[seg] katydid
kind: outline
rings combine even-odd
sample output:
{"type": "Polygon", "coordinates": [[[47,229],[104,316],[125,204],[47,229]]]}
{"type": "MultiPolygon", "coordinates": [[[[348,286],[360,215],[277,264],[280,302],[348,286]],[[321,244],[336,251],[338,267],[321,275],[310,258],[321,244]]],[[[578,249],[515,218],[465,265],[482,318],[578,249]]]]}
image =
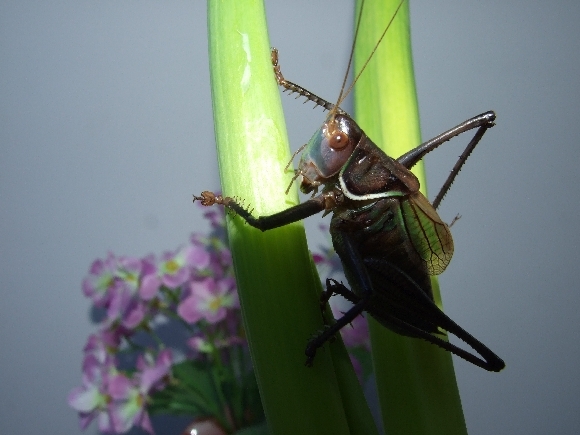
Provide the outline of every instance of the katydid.
{"type": "Polygon", "coordinates": [[[293,180],[300,178],[300,191],[313,194],[309,200],[273,215],[255,217],[236,200],[206,191],[193,198],[208,206],[220,204],[233,211],[253,227],[265,231],[286,225],[321,212],[332,213],[330,231],[334,248],[341,260],[350,288],[332,279],[326,279],[326,289],[320,298],[323,305],[337,293],[354,304],[344,315],[310,339],[306,347],[307,365],[311,365],[318,348],[361,313],[366,312],[384,326],[399,334],[429,341],[484,369],[497,372],[505,367],[503,360],[453,321],[437,307],[433,299],[430,276],[442,273],[452,258],[454,247],[449,227],[437,214],[436,209],[469,155],[488,129],[494,126],[495,112],[488,111],[463,122],[395,159],[386,155],[339,105],[346,98],[342,91],[336,104],[332,104],[284,78],[278,63],[278,51],[272,49],[272,61],[277,82],[286,90],[298,93],[329,111],[326,121],[301,150],[301,158],[293,180]],[[419,181],[410,169],[428,153],[450,139],[472,129],[475,133],[432,204],[419,190],[419,181]],[[478,355],[458,347],[443,338],[444,331],[451,333],[469,345],[478,355]]]}

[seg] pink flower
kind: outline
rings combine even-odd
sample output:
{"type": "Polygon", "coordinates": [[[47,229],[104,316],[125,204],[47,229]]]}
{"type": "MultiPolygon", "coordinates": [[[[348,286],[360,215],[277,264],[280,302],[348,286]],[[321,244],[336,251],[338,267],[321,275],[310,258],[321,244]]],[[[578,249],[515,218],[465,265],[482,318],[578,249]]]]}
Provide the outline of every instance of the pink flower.
{"type": "Polygon", "coordinates": [[[162,385],[163,378],[168,374],[172,363],[171,351],[167,349],[159,353],[156,360],[147,359],[140,355],[137,365],[138,370],[132,379],[122,374],[117,374],[111,378],[108,387],[108,392],[112,400],[110,408],[114,430],[120,433],[128,431],[133,426],[139,426],[150,433],[154,432],[146,408],[150,392],[154,389],[162,385]]]}
{"type": "Polygon", "coordinates": [[[111,374],[115,372],[114,361],[110,357],[103,365],[98,361],[94,355],[87,355],[83,362],[83,370],[82,385],[73,389],[69,394],[68,399],[68,404],[79,413],[81,430],[83,430],[96,418],[98,422],[99,430],[103,432],[111,432],[114,430],[112,418],[109,406],[109,397],[107,393],[107,384],[110,378],[111,374]]]}
{"type": "MultiPolygon", "coordinates": [[[[123,256],[118,258],[109,252],[107,258],[94,261],[83,283],[83,292],[98,307],[105,310],[107,316],[97,333],[90,335],[84,348],[84,356],[82,385],[72,390],[68,398],[69,405],[79,413],[81,428],[86,428],[93,420],[97,420],[101,432],[123,433],[136,426],[153,433],[147,407],[159,411],[160,405],[153,393],[166,389],[173,362],[170,350],[164,348],[169,343],[163,339],[163,325],[177,314],[190,323],[204,321],[203,325],[180,325],[188,333],[187,337],[179,336],[197,351],[197,357],[207,362],[208,356],[199,353],[210,351],[214,357],[216,349],[225,362],[234,357],[229,348],[245,344],[233,271],[232,257],[225,240],[224,212],[209,213],[213,231],[209,236],[192,235],[188,245],[175,251],[165,253],[158,262],[152,255],[142,258],[123,256]],[[122,360],[123,371],[117,364],[122,360]],[[156,359],[151,355],[158,351],[156,359]]],[[[170,395],[189,394],[175,383],[166,393],[170,395]]],[[[248,352],[240,352],[236,347],[235,355],[245,359],[248,352]]],[[[176,395],[175,402],[182,404],[176,395]]]]}
{"type": "Polygon", "coordinates": [[[86,296],[91,298],[96,306],[103,307],[107,309],[107,318],[106,323],[110,325],[119,320],[125,328],[133,329],[141,323],[147,313],[147,306],[144,301],[152,299],[156,292],[155,283],[148,278],[144,292],[145,298],[140,299],[142,282],[144,278],[156,274],[154,259],[150,256],[143,259],[132,257],[114,257],[112,253],[104,260],[99,259],[93,262],[88,275],[83,282],[83,291],[86,296]]]}
{"type": "Polygon", "coordinates": [[[110,406],[112,423],[114,430],[119,433],[127,432],[133,425],[140,426],[149,433],[153,433],[153,429],[148,414],[145,409],[146,397],[141,391],[138,385],[133,382],[133,380],[122,374],[117,374],[111,378],[109,385],[109,393],[113,401],[110,406]]]}
{"type": "Polygon", "coordinates": [[[119,319],[124,327],[129,329],[133,329],[139,325],[148,313],[148,308],[147,301],[151,300],[156,294],[158,287],[157,282],[150,278],[156,276],[157,270],[152,255],[142,259],[131,257],[122,257],[118,259],[116,275],[119,283],[121,284],[111,291],[111,295],[107,308],[108,319],[109,323],[119,319]],[[142,287],[145,283],[146,286],[143,291],[142,287]]]}
{"type": "Polygon", "coordinates": [[[116,272],[117,268],[116,259],[112,253],[109,253],[106,259],[98,259],[93,262],[90,268],[88,276],[83,281],[82,285],[83,293],[88,297],[92,299],[96,306],[103,306],[107,303],[110,296],[110,292],[119,284],[116,278],[116,272]]]}
{"type": "Polygon", "coordinates": [[[173,253],[168,252],[163,255],[162,260],[159,264],[159,275],[162,283],[169,288],[177,288],[190,278],[190,265],[198,269],[202,269],[208,266],[210,261],[210,256],[206,249],[200,246],[188,246],[173,253]]]}
{"type": "Polygon", "coordinates": [[[116,331],[106,329],[95,334],[90,335],[83,350],[88,355],[93,355],[99,363],[104,364],[108,357],[114,355],[120,343],[120,334],[116,331]]]}
{"type": "Polygon", "coordinates": [[[324,263],[326,260],[327,259],[320,254],[316,253],[312,253],[313,260],[316,265],[318,265],[324,263]]]}
{"type": "Polygon", "coordinates": [[[154,298],[158,291],[161,284],[161,279],[157,275],[156,271],[153,273],[146,275],[142,278],[141,285],[139,289],[139,295],[143,300],[148,301],[154,298]]]}
{"type": "Polygon", "coordinates": [[[146,353],[145,355],[140,355],[136,363],[137,368],[141,373],[139,374],[140,384],[143,390],[148,392],[158,387],[161,382],[160,381],[168,374],[173,362],[172,354],[170,349],[165,349],[159,353],[156,359],[152,358],[150,353],[146,353]]]}
{"type": "Polygon", "coordinates": [[[107,324],[112,325],[115,321],[120,320],[120,324],[125,328],[131,330],[138,326],[145,317],[147,309],[145,302],[141,300],[126,287],[119,287],[112,293],[110,302],[107,308],[107,324]]]}
{"type": "Polygon", "coordinates": [[[226,318],[227,313],[227,309],[236,308],[238,304],[237,294],[235,292],[235,283],[232,278],[226,278],[216,281],[212,276],[199,281],[195,281],[190,284],[190,295],[179,304],[178,309],[178,314],[185,320],[190,323],[194,323],[202,319],[206,320],[210,323],[216,323],[226,318]]]}
{"type": "Polygon", "coordinates": [[[134,296],[124,308],[122,315],[122,326],[128,329],[134,329],[141,324],[147,313],[147,307],[145,302],[140,300],[134,296]]]}
{"type": "Polygon", "coordinates": [[[140,277],[147,263],[138,258],[132,257],[120,257],[117,261],[117,265],[116,276],[132,294],[136,293],[139,286],[140,277]]]}

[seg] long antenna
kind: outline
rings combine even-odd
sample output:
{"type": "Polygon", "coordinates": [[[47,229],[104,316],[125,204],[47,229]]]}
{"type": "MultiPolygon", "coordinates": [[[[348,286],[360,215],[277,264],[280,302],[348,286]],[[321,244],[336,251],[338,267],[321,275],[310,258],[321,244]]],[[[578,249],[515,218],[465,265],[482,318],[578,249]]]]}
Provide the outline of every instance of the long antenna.
{"type": "Polygon", "coordinates": [[[344,89],[350,69],[353,57],[354,50],[358,35],[364,4],[364,0],[362,0],[358,18],[353,42],[349,59],[347,70],[344,78],[342,87],[335,107],[339,106],[349,94],[358,80],[376,51],[394,20],[405,0],[401,0],[398,5],[387,26],[378,40],[366,61],[346,92],[344,92],[344,89]]]}
{"type": "MultiPolygon", "coordinates": [[[[340,92],[337,101],[341,102],[345,99],[342,97],[348,77],[352,63],[356,42],[358,38],[358,34],[362,17],[362,14],[364,7],[365,0],[361,0],[361,5],[358,16],[353,39],[350,52],[349,59],[345,75],[342,83],[340,92]]],[[[333,106],[337,108],[337,105],[333,106]]]]}

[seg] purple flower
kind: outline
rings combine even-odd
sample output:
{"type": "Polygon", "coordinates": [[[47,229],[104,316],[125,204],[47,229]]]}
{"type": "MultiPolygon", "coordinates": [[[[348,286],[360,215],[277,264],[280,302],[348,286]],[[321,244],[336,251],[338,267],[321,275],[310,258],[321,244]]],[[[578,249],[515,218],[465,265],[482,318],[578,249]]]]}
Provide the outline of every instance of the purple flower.
{"type": "Polygon", "coordinates": [[[122,374],[117,374],[111,378],[109,385],[109,390],[110,396],[113,401],[110,406],[112,423],[115,432],[121,433],[126,432],[134,425],[139,426],[150,433],[154,432],[148,414],[145,409],[146,399],[139,389],[139,386],[134,384],[133,380],[122,374]]]}
{"type": "Polygon", "coordinates": [[[111,432],[114,430],[112,417],[109,406],[110,398],[107,393],[107,384],[111,375],[115,370],[112,358],[108,358],[104,364],[101,364],[94,355],[87,355],[83,362],[83,370],[82,385],[73,389],[69,394],[68,399],[68,404],[79,413],[81,430],[83,430],[90,424],[93,419],[97,418],[99,430],[103,432],[111,432]]]}
{"type": "Polygon", "coordinates": [[[132,293],[132,291],[126,287],[118,287],[112,294],[107,309],[107,324],[112,325],[115,321],[119,320],[121,326],[130,330],[139,325],[145,316],[146,312],[146,307],[145,302],[139,299],[137,294],[132,293]]]}
{"type": "Polygon", "coordinates": [[[104,364],[108,357],[115,354],[120,343],[120,335],[118,330],[112,330],[106,329],[95,334],[90,335],[83,350],[88,355],[93,355],[99,363],[104,364]]]}
{"type": "Polygon", "coordinates": [[[122,326],[128,329],[134,329],[141,324],[147,313],[147,306],[145,302],[140,300],[136,297],[132,297],[127,304],[126,304],[122,313],[122,326]]]}
{"type": "Polygon", "coordinates": [[[162,283],[169,288],[177,288],[190,278],[190,271],[189,266],[199,269],[205,268],[209,265],[210,259],[210,255],[203,247],[197,246],[188,246],[173,253],[168,252],[164,254],[158,268],[158,272],[162,283]]]}
{"type": "Polygon", "coordinates": [[[231,251],[225,247],[224,248],[224,249],[219,252],[219,259],[222,265],[226,267],[229,267],[233,265],[232,254],[231,256],[231,251]]]}
{"type": "Polygon", "coordinates": [[[111,407],[111,415],[114,428],[119,433],[128,431],[134,424],[153,434],[153,429],[146,408],[150,392],[155,388],[160,386],[164,377],[168,374],[172,363],[171,351],[167,349],[159,353],[157,360],[146,359],[141,355],[137,363],[138,370],[132,379],[122,374],[117,374],[111,378],[108,387],[108,391],[112,400],[111,407]]]}
{"type": "Polygon", "coordinates": [[[142,259],[131,257],[121,257],[117,262],[117,267],[116,276],[119,284],[110,293],[110,298],[107,305],[108,322],[110,323],[118,319],[125,328],[132,329],[139,325],[147,314],[148,310],[148,306],[146,302],[154,297],[157,289],[151,281],[150,277],[155,276],[157,271],[152,255],[142,259]],[[143,280],[146,280],[147,287],[142,291],[143,280]],[[140,297],[144,294],[145,298],[140,297]]]}
{"type": "Polygon", "coordinates": [[[227,313],[227,309],[236,308],[240,305],[235,291],[235,281],[231,278],[226,278],[216,281],[212,276],[199,281],[195,281],[190,284],[190,295],[181,302],[178,307],[178,314],[185,320],[190,323],[194,323],[202,319],[206,320],[210,323],[216,323],[226,318],[227,313]]]}
{"type": "Polygon", "coordinates": [[[143,259],[132,257],[121,257],[117,258],[110,253],[107,258],[103,260],[99,259],[92,263],[88,276],[83,280],[83,291],[86,296],[91,298],[96,306],[103,307],[107,309],[107,318],[106,323],[110,325],[118,319],[124,327],[132,329],[139,325],[147,313],[147,306],[144,301],[150,300],[155,295],[156,289],[151,280],[147,278],[145,290],[141,292],[140,287],[144,278],[156,274],[154,259],[150,256],[143,259]],[[139,299],[142,292],[146,298],[139,299]]]}
{"type": "Polygon", "coordinates": [[[146,275],[142,278],[141,285],[139,289],[139,295],[143,300],[148,301],[155,297],[159,289],[161,284],[161,280],[158,276],[156,271],[153,273],[146,275]]]}
{"type": "Polygon", "coordinates": [[[144,268],[148,265],[139,258],[129,257],[122,257],[118,259],[117,264],[116,276],[132,294],[136,292],[139,286],[139,280],[144,268]]]}
{"type": "MultiPolygon", "coordinates": [[[[188,246],[164,254],[158,262],[152,255],[142,258],[123,256],[118,258],[109,252],[107,258],[94,261],[83,283],[83,292],[96,306],[104,308],[107,314],[100,331],[90,336],[84,348],[82,385],[72,390],[68,398],[69,405],[78,411],[83,430],[96,418],[101,432],[123,433],[138,425],[149,433],[153,432],[147,406],[154,403],[155,409],[159,410],[159,403],[153,401],[153,392],[166,388],[173,362],[170,350],[165,349],[159,327],[177,314],[190,323],[203,322],[187,329],[196,336],[185,340],[197,352],[197,356],[208,361],[208,356],[199,353],[212,352],[211,356],[227,362],[233,357],[247,358],[247,352],[230,352],[231,347],[245,344],[233,271],[232,257],[225,241],[224,212],[220,211],[207,214],[213,229],[209,236],[192,235],[188,246]],[[117,356],[121,360],[126,371],[118,368],[117,356]],[[153,350],[142,350],[154,342],[153,350]]],[[[183,395],[183,388],[172,384],[183,395]]]]}
{"type": "Polygon", "coordinates": [[[313,260],[316,266],[317,265],[324,263],[326,260],[326,258],[320,254],[316,253],[312,253],[313,260]]]}
{"type": "Polygon", "coordinates": [[[89,270],[89,274],[83,281],[82,285],[83,293],[88,297],[92,299],[96,306],[103,306],[107,303],[110,296],[110,292],[118,285],[116,278],[116,272],[117,268],[116,259],[112,253],[109,253],[106,259],[98,259],[93,262],[89,270]]]}

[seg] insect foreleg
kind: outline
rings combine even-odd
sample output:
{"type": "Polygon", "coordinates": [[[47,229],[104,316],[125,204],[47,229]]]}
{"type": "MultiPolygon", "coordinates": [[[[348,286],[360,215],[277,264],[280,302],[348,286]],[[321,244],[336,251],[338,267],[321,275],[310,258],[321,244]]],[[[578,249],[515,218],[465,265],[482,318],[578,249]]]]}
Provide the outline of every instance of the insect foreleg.
{"type": "Polygon", "coordinates": [[[313,215],[320,212],[325,209],[326,200],[324,196],[320,195],[302,203],[273,215],[254,217],[249,210],[240,204],[233,198],[216,195],[213,192],[203,191],[200,197],[194,196],[194,200],[200,200],[203,206],[210,206],[216,204],[222,205],[238,214],[242,218],[250,225],[262,231],[265,231],[292,223],[313,215]]]}
{"type": "Polygon", "coordinates": [[[306,364],[307,366],[311,366],[317,350],[319,347],[323,346],[325,342],[333,338],[337,332],[345,326],[349,324],[359,315],[365,310],[368,301],[367,298],[362,298],[355,306],[351,308],[340,318],[333,324],[327,327],[309,341],[305,350],[305,353],[307,357],[306,364]]]}
{"type": "MultiPolygon", "coordinates": [[[[291,94],[294,93],[300,94],[296,98],[302,96],[316,104],[314,107],[319,106],[326,110],[332,110],[335,105],[331,103],[302,87],[285,79],[281,71],[278,60],[278,50],[275,48],[271,48],[271,59],[277,83],[291,94]]],[[[339,108],[335,109],[337,113],[345,114],[346,112],[339,108]]]]}

